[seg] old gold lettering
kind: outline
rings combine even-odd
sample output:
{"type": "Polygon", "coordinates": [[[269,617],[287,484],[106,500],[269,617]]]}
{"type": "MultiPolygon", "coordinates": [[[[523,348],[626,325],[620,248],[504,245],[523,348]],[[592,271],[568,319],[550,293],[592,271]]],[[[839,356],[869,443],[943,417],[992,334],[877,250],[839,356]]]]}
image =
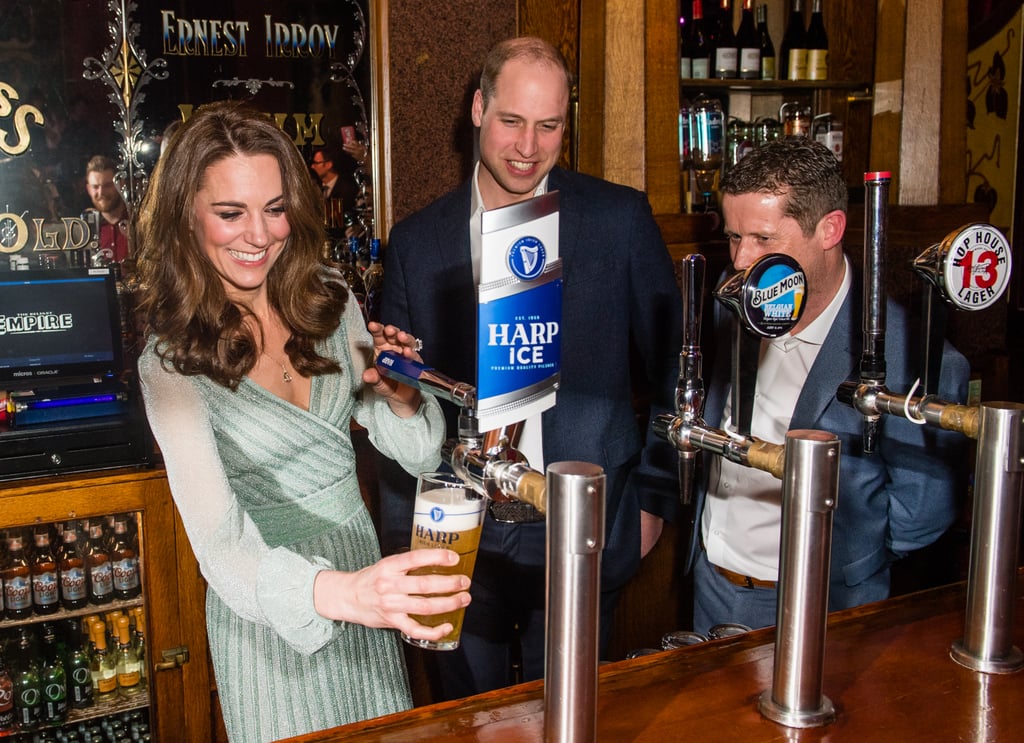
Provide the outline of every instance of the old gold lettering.
{"type": "Polygon", "coordinates": [[[178,19],[172,10],[162,10],[161,15],[163,48],[164,54],[171,56],[247,56],[246,36],[249,25],[247,21],[208,19],[178,19]]]}
{"type": "Polygon", "coordinates": [[[7,253],[11,254],[19,251],[27,244],[29,235],[27,226],[23,219],[18,215],[14,213],[5,213],[0,215],[0,224],[5,233],[4,236],[5,240],[0,244],[0,253],[7,253]],[[11,242],[9,231],[16,235],[16,239],[11,242]]]}
{"type": "Polygon", "coordinates": [[[6,118],[13,113],[13,119],[14,129],[18,136],[17,140],[13,144],[8,142],[9,132],[0,129],[0,150],[9,155],[18,155],[26,151],[31,144],[31,138],[28,126],[28,117],[31,116],[35,124],[40,126],[44,125],[44,118],[41,112],[37,107],[27,104],[14,107],[11,102],[20,99],[17,91],[7,83],[0,82],[0,118],[6,118]]]}
{"type": "Polygon", "coordinates": [[[270,14],[264,14],[266,54],[267,58],[298,58],[307,57],[318,58],[326,56],[332,59],[335,55],[339,30],[339,25],[328,26],[315,23],[307,27],[299,23],[289,23],[275,22],[270,14]]]}

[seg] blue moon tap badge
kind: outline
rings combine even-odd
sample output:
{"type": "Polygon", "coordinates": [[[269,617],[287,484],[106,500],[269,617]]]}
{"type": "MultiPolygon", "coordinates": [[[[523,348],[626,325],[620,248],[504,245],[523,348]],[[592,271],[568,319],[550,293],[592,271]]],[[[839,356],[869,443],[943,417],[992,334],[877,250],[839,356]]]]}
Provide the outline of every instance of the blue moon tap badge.
{"type": "Polygon", "coordinates": [[[757,335],[767,338],[779,337],[790,331],[797,324],[803,311],[807,288],[805,274],[795,260],[783,254],[769,254],[759,259],[746,269],[726,279],[715,291],[715,297],[736,313],[746,328],[757,335]]]}

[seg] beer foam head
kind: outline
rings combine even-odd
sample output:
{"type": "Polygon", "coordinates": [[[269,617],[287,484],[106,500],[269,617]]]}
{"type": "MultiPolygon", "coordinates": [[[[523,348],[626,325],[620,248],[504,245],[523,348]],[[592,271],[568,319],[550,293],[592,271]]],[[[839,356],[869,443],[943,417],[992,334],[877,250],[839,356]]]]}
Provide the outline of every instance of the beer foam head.
{"type": "Polygon", "coordinates": [[[485,506],[485,500],[467,488],[453,487],[431,490],[417,495],[414,513],[414,525],[435,529],[444,529],[448,531],[464,531],[476,528],[480,523],[481,515],[485,506]]]}

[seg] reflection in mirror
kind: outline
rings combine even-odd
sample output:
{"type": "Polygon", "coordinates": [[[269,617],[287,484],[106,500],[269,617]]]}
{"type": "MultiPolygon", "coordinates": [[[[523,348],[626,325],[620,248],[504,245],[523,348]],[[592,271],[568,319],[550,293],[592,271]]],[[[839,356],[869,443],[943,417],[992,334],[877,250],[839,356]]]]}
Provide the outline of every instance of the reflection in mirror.
{"type": "Polygon", "coordinates": [[[109,224],[124,234],[129,225],[109,203],[97,199],[101,192],[124,202],[126,217],[139,206],[165,138],[201,104],[227,98],[244,99],[274,118],[312,165],[322,150],[332,158],[332,169],[324,174],[331,193],[325,210],[332,237],[375,234],[369,111],[372,102],[367,0],[267,0],[258,4],[240,0],[183,0],[170,4],[146,0],[39,0],[33,3],[3,3],[0,7],[0,256],[5,269],[9,255],[25,253],[34,268],[41,252],[88,252],[88,260],[105,261],[115,256],[103,251],[97,229],[109,224]],[[86,164],[96,155],[108,158],[98,175],[86,174],[86,164]]]}

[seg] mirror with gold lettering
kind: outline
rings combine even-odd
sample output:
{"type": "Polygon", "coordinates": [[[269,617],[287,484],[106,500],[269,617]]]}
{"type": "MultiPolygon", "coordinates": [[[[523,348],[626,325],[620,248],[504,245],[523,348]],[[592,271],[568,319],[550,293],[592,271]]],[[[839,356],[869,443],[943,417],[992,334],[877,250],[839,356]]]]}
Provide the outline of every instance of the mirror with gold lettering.
{"type": "Polygon", "coordinates": [[[373,144],[371,140],[373,112],[369,0],[178,0],[169,4],[152,0],[40,0],[0,5],[0,269],[102,263],[130,258],[130,219],[141,200],[165,139],[200,105],[215,100],[241,98],[268,114],[290,135],[309,164],[311,177],[322,182],[328,231],[335,237],[374,234],[373,144]]]}

